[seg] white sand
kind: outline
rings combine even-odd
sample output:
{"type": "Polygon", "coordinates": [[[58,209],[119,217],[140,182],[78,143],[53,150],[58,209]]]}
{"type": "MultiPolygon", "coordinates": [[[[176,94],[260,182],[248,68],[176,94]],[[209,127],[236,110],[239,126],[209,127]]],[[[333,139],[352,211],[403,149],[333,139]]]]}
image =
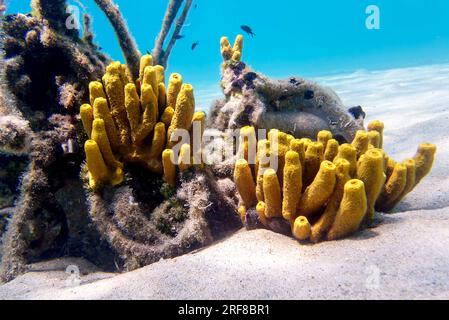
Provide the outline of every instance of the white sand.
{"type": "MultiPolygon", "coordinates": [[[[115,276],[110,274],[96,273],[92,267],[83,264],[80,269],[89,271],[89,275],[83,275],[79,286],[67,287],[67,274],[61,271],[30,273],[0,287],[0,299],[325,299],[329,298],[344,299],[401,299],[449,299],[449,164],[449,65],[443,65],[378,72],[359,72],[355,74],[319,79],[335,88],[349,106],[362,104],[369,116],[367,120],[380,119],[386,123],[386,149],[397,161],[413,156],[419,143],[428,141],[436,143],[439,149],[434,170],[396,210],[395,215],[381,216],[383,222],[375,229],[363,231],[351,239],[314,245],[302,246],[292,239],[263,230],[250,232],[242,231],[208,248],[175,259],[164,261],[130,273],[115,276]]],[[[63,271],[68,264],[82,265],[80,260],[70,261],[60,260],[35,267],[38,268],[56,266],[63,271]]]]}

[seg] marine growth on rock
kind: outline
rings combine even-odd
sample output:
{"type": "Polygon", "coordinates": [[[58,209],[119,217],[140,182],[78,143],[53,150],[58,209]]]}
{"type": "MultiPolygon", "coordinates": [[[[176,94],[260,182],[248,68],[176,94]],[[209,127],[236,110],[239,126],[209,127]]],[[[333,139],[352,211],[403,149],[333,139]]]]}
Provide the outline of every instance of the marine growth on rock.
{"type": "Polygon", "coordinates": [[[242,60],[243,50],[243,36],[238,35],[232,47],[227,37],[223,37],[220,43],[223,60],[221,85],[226,99],[218,101],[212,110],[209,125],[221,130],[240,128],[247,125],[267,129],[276,128],[290,134],[302,137],[315,138],[319,131],[324,130],[331,131],[335,138],[340,142],[353,140],[357,131],[363,129],[364,115],[363,111],[357,114],[349,112],[335,92],[306,79],[294,77],[284,80],[274,80],[254,71],[242,60]]]}
{"type": "Polygon", "coordinates": [[[86,164],[81,176],[85,181],[91,219],[112,247],[120,256],[127,271],[166,258],[175,256],[207,244],[240,225],[233,208],[233,200],[223,194],[210,171],[202,163],[201,141],[205,127],[205,112],[195,110],[195,99],[192,85],[184,83],[181,74],[171,74],[166,85],[164,67],[157,65],[153,66],[152,55],[145,55],[141,57],[139,78],[134,79],[126,73],[126,66],[118,62],[111,63],[101,80],[90,83],[90,103],[80,106],[80,116],[87,138],[85,144],[86,164]]]}

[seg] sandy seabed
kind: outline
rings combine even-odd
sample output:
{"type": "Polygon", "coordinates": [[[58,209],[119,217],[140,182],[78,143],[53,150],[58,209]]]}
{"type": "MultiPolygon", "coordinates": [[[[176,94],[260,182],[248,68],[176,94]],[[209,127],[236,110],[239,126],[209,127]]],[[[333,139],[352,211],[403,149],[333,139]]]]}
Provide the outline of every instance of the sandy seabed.
{"type": "Polygon", "coordinates": [[[420,142],[433,142],[439,147],[434,170],[396,209],[393,215],[380,215],[379,227],[361,232],[348,240],[301,246],[293,239],[264,230],[248,232],[243,230],[222,241],[202,250],[170,260],[165,260],[133,272],[119,275],[103,273],[82,259],[62,259],[33,265],[34,271],[0,287],[0,299],[449,299],[449,152],[449,64],[372,72],[362,71],[351,74],[319,78],[318,82],[328,85],[338,92],[347,106],[362,105],[369,116],[367,121],[379,119],[386,123],[385,149],[397,161],[413,156],[420,142]],[[79,281],[71,281],[65,270],[68,265],[80,266],[81,274],[79,281]]]}

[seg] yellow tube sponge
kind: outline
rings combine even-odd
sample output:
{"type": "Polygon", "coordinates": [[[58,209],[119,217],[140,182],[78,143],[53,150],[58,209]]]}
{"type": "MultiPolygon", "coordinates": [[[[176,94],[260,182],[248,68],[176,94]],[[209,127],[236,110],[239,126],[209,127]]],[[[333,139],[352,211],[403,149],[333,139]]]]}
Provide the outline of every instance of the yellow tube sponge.
{"type": "MultiPolygon", "coordinates": [[[[111,112],[117,126],[121,144],[126,145],[130,144],[131,133],[128,124],[127,114],[125,108],[125,102],[124,85],[121,79],[119,74],[107,72],[103,77],[103,81],[105,89],[111,109],[111,112]]],[[[95,101],[99,100],[97,98],[95,101]]]]}
{"type": "Polygon", "coordinates": [[[151,86],[153,92],[157,99],[156,100],[157,102],[159,95],[159,88],[158,83],[159,85],[158,78],[158,72],[156,67],[154,66],[149,66],[144,69],[144,75],[142,83],[142,88],[144,85],[151,86]]]}
{"type": "Polygon", "coordinates": [[[106,100],[106,95],[104,91],[103,85],[101,82],[97,81],[92,81],[94,82],[90,82],[89,86],[89,90],[90,100],[91,105],[94,105],[95,100],[98,98],[105,98],[106,100]]]}
{"type": "Polygon", "coordinates": [[[301,216],[297,218],[296,218],[293,225],[292,230],[293,235],[297,240],[301,241],[305,241],[309,239],[311,234],[311,226],[307,218],[302,216],[301,216]]]}
{"type": "Polygon", "coordinates": [[[240,130],[239,147],[239,157],[244,159],[251,164],[255,164],[256,160],[257,144],[257,139],[256,135],[255,128],[251,126],[245,126],[240,130]]]}
{"type": "Polygon", "coordinates": [[[140,125],[142,120],[141,118],[140,101],[137,91],[136,86],[130,83],[125,86],[125,107],[131,129],[131,134],[134,142],[136,141],[136,137],[140,129],[140,125]]]}
{"type": "Polygon", "coordinates": [[[383,147],[383,138],[384,130],[385,126],[384,123],[378,120],[377,120],[370,122],[368,125],[368,131],[374,131],[378,132],[380,136],[379,147],[381,150],[383,147]]]}
{"type": "Polygon", "coordinates": [[[380,148],[381,142],[381,137],[379,132],[375,131],[369,131],[368,134],[368,138],[370,147],[376,148],[380,148]]]}
{"type": "Polygon", "coordinates": [[[337,180],[335,190],[327,204],[326,209],[317,222],[313,225],[311,237],[312,242],[316,243],[322,240],[326,235],[332,226],[335,220],[336,215],[340,206],[341,201],[343,197],[345,185],[351,178],[349,174],[350,170],[350,163],[344,159],[340,159],[335,163],[336,167],[336,174],[337,180]]]}
{"type": "Polygon", "coordinates": [[[323,144],[324,150],[326,150],[328,141],[332,139],[333,137],[332,133],[330,131],[324,130],[319,132],[317,138],[317,142],[319,142],[323,144]]]}
{"type": "Polygon", "coordinates": [[[265,139],[258,142],[257,160],[256,167],[256,196],[259,201],[264,201],[263,180],[263,176],[265,171],[270,165],[270,145],[269,141],[265,139]]]}
{"type": "Polygon", "coordinates": [[[155,71],[156,75],[156,79],[157,83],[165,83],[165,69],[164,67],[160,65],[157,65],[153,67],[155,71]]]}
{"type": "Polygon", "coordinates": [[[355,149],[357,153],[357,159],[359,159],[368,149],[369,145],[369,141],[368,134],[366,131],[361,130],[357,131],[356,136],[353,142],[352,141],[352,145],[355,149]]]}
{"type": "Polygon", "coordinates": [[[94,119],[93,110],[92,106],[88,104],[83,104],[80,108],[80,115],[83,126],[84,129],[90,140],[91,137],[92,129],[92,124],[94,119]]]}
{"type": "MultiPolygon", "coordinates": [[[[200,130],[194,130],[202,136],[205,128],[205,113],[194,114],[194,103],[193,90],[190,85],[182,85],[182,77],[176,73],[172,75],[169,82],[170,90],[165,89],[165,69],[161,66],[154,66],[151,55],[146,55],[141,58],[140,74],[138,79],[130,79],[126,66],[118,62],[113,62],[106,68],[106,72],[102,79],[103,83],[93,81],[89,86],[89,97],[94,105],[82,105],[80,109],[80,116],[89,139],[94,141],[108,172],[105,174],[102,182],[113,185],[123,180],[122,161],[139,165],[154,173],[162,174],[164,170],[168,182],[174,186],[175,182],[175,167],[180,165],[182,171],[190,167],[192,150],[191,141],[186,141],[187,145],[182,146],[180,163],[170,165],[166,158],[163,164],[163,150],[171,147],[166,145],[169,129],[185,129],[187,135],[191,129],[193,120],[200,122],[200,130]],[[167,107],[167,101],[169,97],[173,107],[167,107]],[[178,114],[175,114],[175,108],[178,104],[178,114]]],[[[99,159],[98,152],[88,144],[92,159],[95,155],[99,159]]]]}
{"type": "MultiPolygon", "coordinates": [[[[379,198],[376,204],[376,209],[383,211],[388,212],[394,208],[399,202],[405,198],[407,194],[411,192],[414,188],[416,184],[415,185],[416,173],[416,163],[414,159],[409,159],[405,161],[404,160],[403,164],[406,168],[406,180],[404,189],[400,195],[392,202],[391,200],[389,204],[385,204],[383,199],[379,198]]],[[[389,180],[390,180],[394,173],[393,172],[389,180]]]]}
{"type": "Polygon", "coordinates": [[[228,38],[226,37],[222,37],[220,41],[221,50],[221,54],[224,60],[227,61],[231,59],[232,58],[233,50],[230,43],[228,38]]]}
{"type": "Polygon", "coordinates": [[[330,198],[334,191],[336,184],[336,166],[332,162],[326,161],[322,161],[319,171],[311,185],[307,188],[304,194],[303,194],[299,205],[298,214],[309,218],[321,210],[330,198]]]}
{"type": "Polygon", "coordinates": [[[92,138],[97,144],[102,154],[103,159],[107,166],[114,168],[122,165],[117,161],[112,151],[110,144],[105,127],[105,122],[101,119],[97,119],[93,121],[92,138]]]}
{"type": "Polygon", "coordinates": [[[303,139],[299,139],[303,142],[304,146],[306,152],[309,146],[313,141],[311,139],[307,138],[301,138],[303,139]]]}
{"type": "Polygon", "coordinates": [[[267,223],[266,210],[266,206],[264,202],[262,201],[258,203],[256,207],[256,211],[258,215],[260,221],[266,228],[268,224],[267,223]]]}
{"type": "Polygon", "coordinates": [[[389,179],[392,174],[395,167],[397,163],[396,161],[395,161],[391,158],[386,155],[386,164],[384,169],[386,176],[387,180],[389,179]]]}
{"type": "Polygon", "coordinates": [[[139,80],[141,85],[142,84],[144,75],[144,72],[147,67],[149,67],[153,66],[153,59],[151,55],[147,54],[142,56],[140,62],[140,69],[139,73],[140,75],[139,80]]]}
{"type": "Polygon", "coordinates": [[[267,218],[271,219],[272,218],[282,217],[282,208],[281,189],[276,171],[272,169],[265,170],[263,184],[264,196],[266,208],[265,214],[267,218]]]}
{"type": "Polygon", "coordinates": [[[160,120],[168,127],[170,126],[174,115],[174,109],[171,107],[167,107],[162,115],[160,120]]]}
{"type": "Polygon", "coordinates": [[[259,165],[259,167],[256,177],[256,197],[258,201],[264,201],[263,181],[264,168],[259,165]]]}
{"type": "Polygon", "coordinates": [[[270,143],[270,151],[273,156],[277,157],[278,163],[278,167],[277,172],[279,181],[282,186],[283,182],[283,172],[285,164],[285,156],[290,147],[288,143],[288,138],[287,134],[276,129],[272,129],[268,134],[268,139],[270,143]]]}
{"type": "Polygon", "coordinates": [[[158,114],[161,115],[163,114],[167,106],[167,96],[166,87],[164,83],[162,82],[158,84],[158,89],[159,94],[158,99],[158,114]]]}
{"type": "Polygon", "coordinates": [[[428,143],[424,143],[419,146],[417,153],[414,158],[416,165],[416,175],[415,184],[418,185],[421,181],[431,170],[435,159],[435,155],[438,148],[433,144],[428,143]]]}
{"type": "Polygon", "coordinates": [[[239,216],[242,222],[245,223],[246,219],[247,210],[245,206],[240,206],[238,209],[239,216]]]}
{"type": "Polygon", "coordinates": [[[91,188],[95,188],[99,183],[107,182],[109,173],[99,148],[96,142],[92,140],[88,140],[85,144],[86,161],[89,173],[89,184],[91,188]]]}
{"type": "Polygon", "coordinates": [[[336,157],[338,154],[339,149],[339,145],[338,141],[334,139],[330,139],[327,143],[327,146],[325,150],[324,159],[325,160],[333,162],[336,157]]]}
{"type": "Polygon", "coordinates": [[[359,180],[351,180],[345,185],[343,198],[341,202],[339,210],[337,214],[333,225],[327,236],[328,240],[336,240],[350,235],[358,231],[363,220],[367,209],[367,201],[364,183],[359,180]]]}
{"type": "Polygon", "coordinates": [[[378,149],[370,149],[361,157],[358,163],[357,174],[358,179],[364,183],[366,191],[367,201],[367,222],[373,222],[375,215],[375,204],[381,192],[387,177],[384,172],[384,158],[382,150],[378,149]]]}
{"type": "Polygon", "coordinates": [[[199,123],[201,130],[201,134],[203,134],[205,130],[205,128],[206,114],[202,111],[197,111],[199,112],[195,112],[192,121],[192,127],[195,122],[199,123]]]}
{"type": "Polygon", "coordinates": [[[170,186],[175,187],[176,187],[176,166],[174,162],[175,160],[174,154],[173,150],[169,149],[167,149],[163,151],[162,155],[162,159],[164,175],[164,179],[170,186]]]}
{"type": "Polygon", "coordinates": [[[151,85],[144,83],[141,89],[141,105],[143,112],[142,121],[137,132],[135,136],[135,143],[139,145],[148,137],[153,130],[157,122],[158,107],[157,104],[157,98],[151,85]]]}
{"type": "Polygon", "coordinates": [[[232,60],[237,62],[241,61],[242,55],[243,54],[239,51],[234,51],[232,56],[232,60]]]}
{"type": "Polygon", "coordinates": [[[168,131],[168,142],[171,147],[174,141],[171,141],[172,134],[177,130],[181,129],[189,131],[191,127],[195,108],[195,102],[193,92],[193,87],[189,84],[183,84],[177,100],[175,112],[172,121],[171,125],[168,131]]]}
{"type": "Polygon", "coordinates": [[[401,195],[404,191],[407,183],[407,168],[405,164],[398,163],[395,167],[391,176],[386,183],[382,192],[376,203],[376,208],[380,211],[387,212],[393,209],[393,208],[397,202],[396,201],[401,195]]]}
{"type": "Polygon", "coordinates": [[[344,144],[339,147],[339,150],[337,156],[335,157],[334,162],[335,162],[340,159],[343,159],[347,160],[350,164],[350,173],[351,177],[355,177],[357,172],[357,152],[355,148],[352,145],[348,144],[344,144]]]}
{"type": "Polygon", "coordinates": [[[181,147],[179,157],[179,167],[180,171],[185,171],[189,169],[192,165],[191,156],[191,148],[190,144],[183,144],[181,147]]]}
{"type": "Polygon", "coordinates": [[[402,163],[406,166],[407,172],[406,185],[403,192],[402,193],[395,202],[396,202],[393,206],[393,207],[397,204],[403,199],[405,198],[405,196],[413,190],[416,184],[416,163],[414,159],[409,159],[405,161],[402,163]]]}
{"type": "Polygon", "coordinates": [[[171,107],[174,111],[176,107],[177,98],[181,90],[182,84],[183,84],[183,80],[181,75],[177,73],[173,73],[170,77],[167,92],[167,107],[171,107]]]}
{"type": "Polygon", "coordinates": [[[98,187],[101,184],[105,183],[109,183],[114,186],[119,184],[123,182],[123,178],[124,176],[122,168],[119,166],[115,168],[108,168],[105,162],[99,147],[96,141],[92,140],[88,140],[85,144],[86,161],[89,174],[89,186],[94,189],[98,187]]]}
{"type": "Polygon", "coordinates": [[[243,49],[244,39],[243,35],[239,34],[238,36],[237,34],[234,44],[233,49],[234,53],[236,51],[243,52],[243,49]]]}
{"type": "Polygon", "coordinates": [[[165,124],[160,122],[155,125],[154,129],[154,133],[150,150],[149,157],[153,159],[160,159],[160,157],[166,145],[166,129],[165,124]]]}
{"type": "Polygon", "coordinates": [[[109,109],[107,100],[103,98],[96,98],[94,105],[94,119],[100,119],[104,120],[105,126],[109,141],[111,145],[113,152],[117,152],[120,148],[120,140],[118,132],[111,114],[109,109]]]}
{"type": "Polygon", "coordinates": [[[293,151],[297,152],[299,156],[301,165],[304,172],[305,158],[305,148],[304,141],[300,139],[295,139],[290,142],[290,150],[293,151]]]}
{"type": "Polygon", "coordinates": [[[304,188],[310,185],[314,181],[315,177],[320,169],[321,164],[324,160],[324,148],[322,143],[318,142],[313,142],[309,144],[309,145],[305,154],[304,175],[303,189],[304,188]]]}
{"type": "Polygon", "coordinates": [[[286,153],[286,158],[284,170],[283,191],[283,199],[282,214],[285,220],[290,221],[296,217],[296,213],[301,195],[302,185],[302,170],[300,161],[298,153],[290,151],[286,153]]]}
{"type": "Polygon", "coordinates": [[[235,166],[234,175],[234,181],[236,185],[238,191],[242,199],[243,203],[247,208],[251,208],[255,206],[257,202],[255,190],[255,186],[253,178],[250,167],[247,161],[243,159],[241,159],[236,162],[235,166]]]}
{"type": "Polygon", "coordinates": [[[203,152],[203,143],[202,139],[205,129],[206,114],[202,111],[197,111],[199,112],[195,112],[192,120],[191,139],[192,144],[193,162],[195,164],[203,164],[202,150],[203,152]]]}

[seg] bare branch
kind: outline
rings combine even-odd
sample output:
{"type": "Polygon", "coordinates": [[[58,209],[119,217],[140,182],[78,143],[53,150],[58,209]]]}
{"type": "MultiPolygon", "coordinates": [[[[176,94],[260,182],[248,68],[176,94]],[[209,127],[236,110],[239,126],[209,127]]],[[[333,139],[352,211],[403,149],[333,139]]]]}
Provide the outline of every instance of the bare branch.
{"type": "Polygon", "coordinates": [[[111,0],[95,0],[96,3],[105,14],[113,27],[118,38],[121,49],[125,57],[127,65],[134,79],[137,79],[139,76],[139,66],[140,62],[141,54],[138,49],[136,44],[128,29],[125,21],[119,10],[118,6],[111,0]]]}
{"type": "Polygon", "coordinates": [[[46,19],[51,29],[55,30],[60,33],[66,35],[76,38],[79,36],[78,31],[79,30],[67,28],[65,23],[69,15],[67,12],[66,0],[32,0],[30,4],[33,12],[39,19],[46,19]]]}
{"type": "Polygon", "coordinates": [[[86,14],[84,14],[83,17],[84,26],[83,41],[88,45],[91,47],[96,47],[93,42],[94,37],[94,33],[93,33],[91,24],[92,22],[90,15],[86,14]]]}
{"type": "Polygon", "coordinates": [[[178,37],[181,32],[186,20],[193,1],[194,0],[186,0],[186,4],[185,5],[182,13],[178,20],[176,22],[176,26],[174,32],[166,49],[160,62],[160,64],[164,66],[165,68],[167,65],[168,59],[175,44],[178,39],[178,37]]]}
{"type": "Polygon", "coordinates": [[[152,52],[153,57],[153,61],[157,64],[159,64],[161,59],[164,55],[164,51],[163,48],[166,38],[170,31],[172,25],[184,0],[170,0],[165,14],[159,34],[156,40],[154,48],[152,52]]]}

